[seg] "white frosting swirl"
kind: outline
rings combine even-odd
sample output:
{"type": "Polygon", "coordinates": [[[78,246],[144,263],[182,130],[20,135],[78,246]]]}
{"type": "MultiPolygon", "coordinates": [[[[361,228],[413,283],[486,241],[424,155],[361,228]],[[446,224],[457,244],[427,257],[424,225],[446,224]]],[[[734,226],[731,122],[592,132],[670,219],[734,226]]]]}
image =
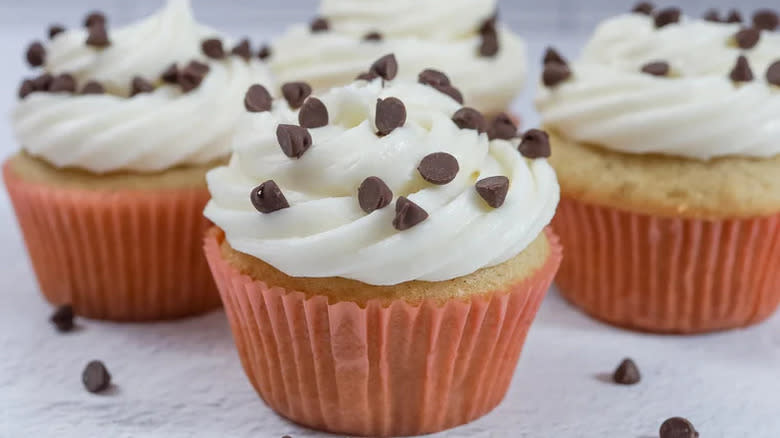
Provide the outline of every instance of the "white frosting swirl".
{"type": "Polygon", "coordinates": [[[12,116],[15,133],[24,149],[58,167],[76,167],[99,173],[123,170],[143,172],[159,171],[179,165],[204,164],[229,154],[231,136],[243,109],[241,103],[247,88],[253,83],[272,84],[269,70],[258,60],[247,61],[233,55],[218,61],[210,60],[201,53],[201,41],[216,34],[195,21],[188,0],[170,0],[165,8],[140,22],[114,30],[109,27],[110,47],[97,50],[84,44],[86,33],[80,29],[69,30],[55,37],[47,47],[46,70],[54,74],[69,73],[76,77],[79,88],[88,80],[99,80],[111,94],[95,95],[76,95],[57,93],[33,93],[20,101],[12,116]],[[154,82],[173,61],[183,67],[193,59],[208,64],[210,70],[198,88],[183,94],[178,86],[163,84],[150,93],[127,98],[132,77],[140,76],[154,82]]]}
{"type": "Polygon", "coordinates": [[[234,140],[234,154],[229,165],[212,170],[207,177],[212,199],[205,211],[206,216],[225,231],[230,246],[238,251],[255,256],[293,277],[344,277],[376,285],[391,285],[413,280],[442,281],[470,274],[481,268],[497,265],[517,255],[540,234],[554,215],[560,192],[553,170],[545,160],[525,160],[516,149],[519,141],[489,140],[485,134],[459,129],[450,118],[461,107],[453,100],[430,87],[403,81],[388,82],[383,89],[380,79],[333,89],[321,97],[329,111],[330,125],[310,130],[314,145],[298,160],[283,155],[274,133],[279,123],[297,123],[297,114],[283,101],[276,101],[271,112],[248,114],[234,140]],[[395,199],[404,195],[430,213],[428,219],[406,231],[398,231],[392,226],[395,203],[366,215],[358,205],[357,190],[364,178],[377,175],[392,189],[395,199]],[[453,182],[438,187],[424,181],[416,169],[423,157],[434,152],[447,152],[458,159],[460,170],[453,182]],[[376,98],[397,97],[404,102],[408,114],[406,124],[384,137],[377,137],[374,125],[376,98]],[[253,188],[268,179],[276,181],[291,207],[268,214],[257,213],[248,196],[253,188]],[[491,210],[473,187],[477,180],[497,175],[507,176],[511,183],[504,205],[491,210]]]}
{"type": "Polygon", "coordinates": [[[732,39],[741,25],[688,20],[656,29],[651,18],[637,13],[609,19],[600,25],[578,62],[572,65],[572,78],[556,87],[542,89],[537,99],[537,105],[545,125],[555,128],[567,137],[578,141],[595,144],[626,153],[656,153],[688,157],[703,160],[730,155],[769,157],[780,154],[780,89],[767,83],[765,73],[769,65],[780,59],[780,34],[763,31],[756,47],[748,50],[738,49],[732,39]],[[748,57],[754,76],[753,82],[735,84],[728,76],[741,53],[748,57]],[[671,66],[669,77],[657,77],[641,72],[642,65],[656,61],[665,61],[671,66]]]}
{"type": "Polygon", "coordinates": [[[421,71],[427,68],[439,69],[449,75],[454,85],[460,89],[468,105],[493,114],[506,110],[523,86],[526,72],[526,52],[524,42],[505,28],[498,26],[499,52],[493,57],[479,56],[478,51],[482,39],[478,31],[481,24],[496,11],[496,0],[458,0],[445,2],[429,0],[370,1],[364,0],[323,0],[320,13],[330,22],[330,31],[311,33],[307,25],[295,25],[274,42],[270,66],[281,82],[304,80],[321,90],[350,83],[361,72],[366,71],[374,60],[388,53],[394,53],[399,61],[399,78],[414,80],[421,71]],[[362,41],[365,34],[379,31],[383,37],[382,41],[362,41]]]}

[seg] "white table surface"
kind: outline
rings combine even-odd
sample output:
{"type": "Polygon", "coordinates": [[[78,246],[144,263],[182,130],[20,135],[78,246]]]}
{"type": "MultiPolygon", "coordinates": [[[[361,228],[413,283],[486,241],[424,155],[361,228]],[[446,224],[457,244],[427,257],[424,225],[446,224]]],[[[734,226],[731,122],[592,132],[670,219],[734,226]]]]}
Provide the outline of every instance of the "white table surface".
{"type": "MultiPolygon", "coordinates": [[[[35,437],[280,437],[286,434],[299,438],[326,435],[297,427],[275,415],[257,396],[242,372],[224,315],[219,311],[202,317],[170,323],[126,325],[80,320],[81,330],[64,336],[55,332],[47,320],[52,309],[39,294],[5,191],[0,192],[0,438],[35,437]],[[105,361],[118,387],[109,395],[93,395],[84,391],[79,377],[84,366],[92,358],[105,361]]],[[[548,296],[533,327],[507,398],[495,411],[472,424],[436,435],[441,437],[622,438],[655,438],[661,421],[672,416],[690,417],[704,438],[776,438],[780,436],[780,316],[749,329],[696,337],[655,336],[624,331],[593,321],[567,305],[553,289],[548,296]],[[644,376],[638,386],[620,387],[604,379],[625,355],[635,358],[644,376]]],[[[6,30],[0,34],[0,52],[6,61],[0,71],[0,103],[7,114],[15,101],[16,85],[24,73],[20,54],[27,39],[6,30]]],[[[6,156],[16,148],[8,125],[0,122],[0,156],[6,156]]],[[[534,79],[544,37],[530,41],[534,79]]],[[[527,123],[536,122],[527,99],[517,104],[527,123]]],[[[567,53],[573,54],[577,43],[569,38],[561,44],[567,53]]]]}

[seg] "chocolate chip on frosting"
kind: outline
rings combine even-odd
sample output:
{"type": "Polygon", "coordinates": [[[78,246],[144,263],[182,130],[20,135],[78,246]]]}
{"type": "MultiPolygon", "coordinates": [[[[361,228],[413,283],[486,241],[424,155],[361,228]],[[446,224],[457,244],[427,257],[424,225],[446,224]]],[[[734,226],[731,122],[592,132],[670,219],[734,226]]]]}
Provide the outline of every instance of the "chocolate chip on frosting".
{"type": "Polygon", "coordinates": [[[743,28],[734,35],[734,39],[738,47],[745,49],[750,49],[756,46],[759,41],[760,37],[760,30],[755,28],[743,28]]]}
{"type": "Polygon", "coordinates": [[[270,111],[272,106],[272,97],[266,88],[259,84],[255,84],[250,87],[246,93],[244,101],[245,107],[249,112],[261,112],[270,111]]]}
{"type": "Polygon", "coordinates": [[[449,153],[441,152],[437,152],[428,155],[423,158],[417,169],[424,180],[433,184],[440,185],[447,184],[455,179],[459,171],[459,165],[457,159],[449,153]]]}
{"type": "Polygon", "coordinates": [[[242,57],[245,61],[249,61],[252,55],[250,43],[248,39],[244,39],[239,43],[231,50],[231,54],[242,57]]]}
{"type": "Polygon", "coordinates": [[[21,84],[18,90],[18,98],[23,99],[33,92],[37,91],[33,80],[25,79],[21,84]]]}
{"type": "Polygon", "coordinates": [[[225,53],[222,41],[220,39],[213,38],[202,41],[201,46],[202,52],[208,57],[214,59],[222,59],[225,57],[225,53]]]}
{"type": "Polygon", "coordinates": [[[650,16],[653,12],[654,8],[653,4],[649,2],[641,2],[637,4],[636,4],[632,10],[633,13],[636,13],[650,16]]]}
{"type": "Polygon", "coordinates": [[[769,84],[780,87],[780,59],[771,64],[768,68],[766,74],[766,78],[769,84]]]}
{"type": "Polygon", "coordinates": [[[752,81],[754,77],[751,68],[747,59],[744,55],[740,55],[737,60],[736,64],[730,73],[730,77],[732,81],[737,82],[748,82],[752,81]]]}
{"type": "Polygon", "coordinates": [[[478,29],[479,34],[494,33],[498,19],[498,10],[495,10],[492,15],[487,18],[481,23],[478,29]]]}
{"type": "Polygon", "coordinates": [[[288,208],[289,204],[278,185],[272,180],[268,180],[253,189],[250,194],[250,199],[252,204],[260,213],[267,214],[283,209],[288,208]]]}
{"type": "Polygon", "coordinates": [[[401,100],[394,97],[389,97],[384,99],[377,99],[376,110],[375,123],[377,130],[377,135],[382,136],[386,136],[396,129],[405,125],[407,115],[405,106],[401,100]]]}
{"type": "Polygon", "coordinates": [[[315,33],[328,31],[330,29],[330,25],[327,19],[320,17],[318,17],[311,22],[310,27],[311,32],[315,33]]]}
{"type": "Polygon", "coordinates": [[[402,231],[409,229],[426,220],[429,216],[427,212],[421,207],[405,197],[402,196],[397,199],[395,208],[396,214],[392,224],[397,230],[402,231]]]}
{"type": "Polygon", "coordinates": [[[37,77],[32,80],[35,87],[36,91],[49,91],[50,86],[54,79],[52,75],[48,73],[43,73],[37,77]]]}
{"type": "Polygon", "coordinates": [[[505,113],[502,113],[495,117],[487,132],[490,140],[498,139],[507,140],[517,137],[517,126],[509,115],[505,113]]]}
{"type": "Polygon", "coordinates": [[[107,20],[105,16],[102,12],[98,11],[93,11],[86,16],[83,25],[88,28],[96,24],[100,24],[105,25],[107,24],[107,20]]]}
{"type": "Polygon", "coordinates": [[[479,48],[479,52],[480,56],[485,57],[492,57],[496,56],[499,51],[500,47],[497,33],[495,29],[491,32],[481,34],[482,39],[479,48]]]}
{"type": "Polygon", "coordinates": [[[431,69],[426,69],[418,75],[418,82],[422,84],[430,86],[449,96],[459,103],[463,104],[463,97],[460,91],[451,85],[450,80],[443,72],[431,69]]]}
{"type": "Polygon", "coordinates": [[[532,159],[547,158],[551,156],[551,151],[548,134],[544,131],[537,129],[532,129],[523,134],[521,143],[518,147],[519,152],[526,158],[532,159]]]}
{"type": "Polygon", "coordinates": [[[475,186],[477,192],[486,202],[491,208],[499,208],[504,204],[509,187],[509,179],[504,176],[494,176],[479,180],[475,186]]]}
{"type": "Polygon", "coordinates": [[[452,118],[453,122],[461,129],[468,129],[475,130],[481,133],[485,132],[487,129],[487,124],[482,114],[474,108],[464,107],[457,111],[452,118]]]}
{"type": "Polygon", "coordinates": [[[715,9],[710,9],[704,13],[703,19],[706,21],[715,22],[721,22],[721,20],[719,12],[715,9]]]}
{"type": "Polygon", "coordinates": [[[543,59],[543,65],[551,63],[566,65],[568,64],[565,58],[561,55],[552,47],[548,47],[545,52],[543,59]]]}
{"type": "Polygon", "coordinates": [[[659,432],[660,438],[699,438],[699,434],[698,432],[690,421],[681,417],[674,417],[666,420],[661,426],[659,432]]]}
{"type": "Polygon", "coordinates": [[[76,90],[76,82],[73,76],[69,74],[65,73],[57,76],[52,79],[48,87],[48,91],[55,93],[62,92],[74,93],[76,90]]]}
{"type": "Polygon", "coordinates": [[[265,60],[270,57],[272,53],[272,49],[267,45],[263,45],[260,49],[258,53],[258,55],[259,59],[264,60],[265,60]]]}
{"type": "Polygon", "coordinates": [[[284,154],[291,158],[300,158],[308,149],[312,144],[312,139],[310,133],[306,128],[295,125],[284,124],[280,124],[277,128],[276,134],[278,142],[284,154]]]}
{"type": "Polygon", "coordinates": [[[139,94],[150,93],[154,91],[154,85],[145,79],[139,76],[137,76],[132,79],[131,86],[131,97],[135,96],[139,94]]]}
{"type": "Polygon", "coordinates": [[[394,54],[389,54],[380,58],[372,64],[369,71],[374,73],[386,80],[391,80],[395,78],[397,74],[398,70],[398,65],[394,54]]]}
{"type": "Polygon", "coordinates": [[[641,69],[641,72],[655,76],[665,76],[670,72],[670,67],[668,63],[664,61],[656,61],[645,64],[641,69]]]}
{"type": "Polygon", "coordinates": [[[46,51],[43,45],[39,42],[35,41],[28,46],[26,53],[26,59],[28,63],[31,67],[37,67],[42,66],[45,62],[46,55],[46,51]]]}
{"type": "Polygon", "coordinates": [[[299,112],[299,125],[305,128],[312,129],[327,126],[329,122],[329,116],[327,108],[321,100],[315,97],[309,97],[304,103],[299,112]]]}
{"type": "Polygon", "coordinates": [[[367,72],[363,72],[358,75],[355,79],[358,80],[373,81],[373,80],[378,78],[379,76],[374,72],[369,72],[371,71],[367,72]]]}
{"type": "Polygon", "coordinates": [[[312,92],[312,87],[308,84],[304,82],[289,82],[284,84],[281,89],[284,97],[291,108],[296,109],[300,108],[305,100],[312,92]]]}
{"type": "Polygon", "coordinates": [[[88,36],[86,40],[86,45],[99,48],[103,48],[109,46],[111,43],[104,22],[98,21],[88,27],[88,36]]]}
{"type": "Polygon", "coordinates": [[[178,67],[176,63],[173,63],[162,73],[161,78],[164,82],[172,84],[178,83],[178,79],[179,73],[178,67]]]}
{"type": "Polygon", "coordinates": [[[656,28],[660,28],[670,24],[679,22],[681,15],[681,9],[672,7],[661,10],[655,15],[654,23],[656,28]]]}
{"type": "Polygon", "coordinates": [[[81,95],[99,95],[105,93],[105,89],[103,85],[97,81],[91,80],[84,85],[81,90],[81,95]]]}
{"type": "Polygon", "coordinates": [[[359,204],[362,210],[369,214],[376,210],[381,209],[387,206],[392,202],[393,194],[391,190],[384,181],[377,177],[373,176],[365,179],[358,188],[358,198],[359,204]]]}
{"type": "Polygon", "coordinates": [[[383,37],[382,34],[376,31],[373,31],[368,33],[363,37],[364,42],[365,41],[382,41],[383,37]]]}
{"type": "Polygon", "coordinates": [[[179,70],[178,76],[177,80],[183,92],[186,93],[198,87],[210,70],[210,67],[206,64],[193,60],[183,69],[179,70]]]}
{"type": "Polygon", "coordinates": [[[758,29],[773,31],[777,29],[780,24],[780,19],[777,13],[771,10],[765,9],[754,12],[753,17],[753,26],[758,29]]]}
{"type": "Polygon", "coordinates": [[[726,23],[741,23],[744,21],[743,20],[742,16],[738,10],[734,9],[731,9],[725,20],[726,23]]]}
{"type": "Polygon", "coordinates": [[[65,27],[61,25],[55,24],[53,24],[49,26],[48,33],[49,39],[53,39],[58,35],[64,32],[65,31],[65,27]]]}
{"type": "Polygon", "coordinates": [[[567,80],[571,75],[571,71],[566,64],[552,63],[548,63],[543,66],[542,81],[545,86],[549,88],[554,87],[567,80]]]}

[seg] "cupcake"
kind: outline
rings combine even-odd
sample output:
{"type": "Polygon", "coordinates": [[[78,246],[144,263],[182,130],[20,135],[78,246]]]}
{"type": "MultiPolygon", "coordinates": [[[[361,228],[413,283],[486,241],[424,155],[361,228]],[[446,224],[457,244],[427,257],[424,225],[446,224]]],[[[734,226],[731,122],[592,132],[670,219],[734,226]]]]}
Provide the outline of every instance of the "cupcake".
{"type": "Polygon", "coordinates": [[[677,8],[653,11],[646,3],[631,13],[602,22],[577,62],[570,65],[553,49],[546,54],[541,92],[536,103],[554,150],[551,162],[561,182],[562,200],[554,226],[568,252],[556,281],[565,297],[591,315],[618,326],[654,332],[691,333],[728,329],[754,324],[773,314],[780,300],[780,165],[780,34],[772,31],[777,26],[777,15],[767,10],[756,13],[751,23],[739,23],[735,14],[724,20],[711,12],[705,21],[683,17],[677,8]]]}
{"type": "Polygon", "coordinates": [[[253,82],[270,83],[270,74],[246,42],[228,46],[216,32],[195,22],[188,0],[171,0],[160,12],[126,27],[113,29],[104,15],[94,12],[85,19],[84,28],[65,29],[57,25],[50,28],[48,41],[31,43],[26,54],[30,65],[44,70],[41,75],[23,81],[11,121],[22,150],[3,164],[3,175],[42,292],[53,305],[71,304],[77,314],[93,318],[128,321],[175,318],[204,312],[220,306],[220,300],[201,249],[202,235],[209,226],[200,214],[209,197],[205,181],[206,170],[225,162],[246,89],[253,82]]]}
{"type": "Polygon", "coordinates": [[[491,118],[507,110],[523,87],[526,73],[525,44],[513,33],[497,22],[497,0],[464,0],[444,2],[436,0],[371,1],[361,0],[322,0],[318,17],[310,23],[293,26],[273,42],[269,58],[272,71],[284,82],[306,81],[318,91],[349,84],[359,75],[366,72],[366,65],[384,53],[395,53],[401,67],[399,78],[414,81],[420,72],[429,68],[448,73],[459,91],[449,89],[449,83],[439,85],[491,118]]]}
{"type": "Polygon", "coordinates": [[[206,236],[205,251],[224,302],[243,367],[255,389],[270,407],[296,423],[341,434],[394,436],[431,433],[474,420],[492,410],[506,393],[529,327],[560,263],[561,251],[556,238],[547,228],[560,197],[555,174],[547,162],[550,147],[541,131],[505,132],[504,138],[489,140],[483,116],[430,86],[411,81],[382,79],[358,82],[307,98],[298,110],[286,100],[268,100],[269,91],[255,85],[246,96],[248,111],[236,134],[230,163],[209,172],[207,178],[212,197],[204,214],[217,225],[206,236]]]}

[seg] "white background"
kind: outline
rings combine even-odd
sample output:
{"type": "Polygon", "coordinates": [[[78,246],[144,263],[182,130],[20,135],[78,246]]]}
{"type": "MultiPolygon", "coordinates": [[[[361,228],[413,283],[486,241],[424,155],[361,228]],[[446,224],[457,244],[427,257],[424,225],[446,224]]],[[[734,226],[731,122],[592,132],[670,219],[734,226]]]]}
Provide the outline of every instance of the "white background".
{"type": "MultiPolygon", "coordinates": [[[[58,335],[47,322],[51,309],[40,297],[4,190],[0,190],[0,438],[35,437],[280,437],[286,433],[298,438],[324,435],[297,427],[276,416],[260,401],[241,371],[224,316],[218,312],[200,318],[160,324],[126,325],[81,321],[82,329],[69,335],[58,335]],[[84,392],[79,377],[84,364],[94,358],[105,360],[117,385],[110,395],[98,396],[84,392]]],[[[654,336],[621,331],[588,319],[567,305],[553,289],[547,299],[532,330],[507,399],[494,412],[471,425],[437,435],[453,437],[606,438],[656,438],[659,424],[669,416],[684,415],[694,422],[704,438],[780,438],[780,316],[751,329],[694,337],[654,336]],[[635,387],[618,387],[604,379],[625,355],[635,358],[643,373],[643,381],[635,387]]],[[[106,10],[115,24],[150,13],[159,2],[155,0],[32,0],[0,1],[0,84],[0,107],[5,115],[13,108],[18,81],[28,73],[22,62],[23,49],[32,38],[41,38],[47,23],[57,21],[74,27],[86,11],[96,7],[106,10]]],[[[537,62],[544,47],[552,41],[572,57],[596,20],[629,7],[633,2],[588,0],[513,1],[502,1],[502,17],[527,39],[530,45],[532,78],[538,74],[537,62]]],[[[286,23],[313,17],[315,0],[262,1],[258,0],[214,1],[194,0],[197,16],[206,23],[261,41],[281,30],[286,23]]],[[[8,156],[17,148],[7,123],[0,123],[0,156],[8,156]]],[[[685,11],[699,13],[710,5],[726,6],[738,1],[685,1],[685,11]]],[[[531,110],[528,91],[516,104],[529,126],[538,119],[531,110]]],[[[777,7],[777,1],[739,2],[777,7]]]]}

